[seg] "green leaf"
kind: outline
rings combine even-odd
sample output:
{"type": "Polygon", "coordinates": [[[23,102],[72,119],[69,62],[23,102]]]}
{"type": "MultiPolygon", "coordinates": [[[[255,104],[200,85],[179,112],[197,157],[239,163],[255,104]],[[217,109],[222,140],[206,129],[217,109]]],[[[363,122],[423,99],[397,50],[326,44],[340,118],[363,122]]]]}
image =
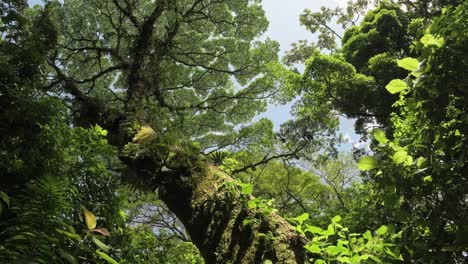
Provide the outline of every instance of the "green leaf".
{"type": "Polygon", "coordinates": [[[331,255],[336,255],[344,251],[345,249],[346,248],[342,248],[335,246],[331,245],[326,248],[326,252],[331,255]]]}
{"type": "Polygon", "coordinates": [[[338,215],[337,215],[335,216],[331,219],[332,224],[333,223],[339,223],[337,222],[341,221],[341,217],[338,215]]]}
{"type": "Polygon", "coordinates": [[[386,234],[388,230],[387,226],[383,225],[377,230],[377,235],[382,235],[386,234]]]}
{"type": "Polygon", "coordinates": [[[319,234],[324,231],[319,227],[314,226],[310,225],[306,225],[306,229],[303,231],[308,232],[309,232],[313,234],[319,234]]]}
{"type": "Polygon", "coordinates": [[[427,159],[423,157],[419,157],[417,161],[417,166],[418,168],[422,168],[425,164],[427,160],[427,159]]]}
{"type": "Polygon", "coordinates": [[[363,234],[363,238],[369,241],[370,240],[372,239],[372,236],[370,231],[368,230],[363,234]]]}
{"type": "Polygon", "coordinates": [[[377,161],[374,157],[370,156],[365,156],[360,159],[357,165],[360,170],[364,171],[373,169],[377,167],[378,166],[378,162],[377,161]]]}
{"type": "Polygon", "coordinates": [[[417,59],[409,57],[408,57],[397,61],[397,65],[402,68],[407,70],[411,72],[414,71],[418,70],[419,66],[419,63],[417,59]]]}
{"type": "Polygon", "coordinates": [[[291,218],[291,220],[299,223],[299,225],[303,225],[301,224],[308,219],[309,219],[309,214],[307,213],[303,213],[303,214],[297,217],[293,218],[291,218]]]}
{"type": "Polygon", "coordinates": [[[10,199],[8,195],[4,192],[0,192],[0,197],[4,202],[7,206],[8,207],[10,207],[10,199]]]}
{"type": "Polygon", "coordinates": [[[400,92],[404,90],[409,88],[406,82],[400,79],[395,79],[391,81],[390,82],[385,88],[392,94],[395,94],[400,92]]]}
{"type": "Polygon", "coordinates": [[[97,133],[98,131],[98,134],[105,137],[106,135],[107,137],[108,131],[104,129],[100,126],[99,125],[95,125],[95,127],[94,128],[97,133]]]}
{"type": "Polygon", "coordinates": [[[402,150],[400,150],[395,153],[392,158],[393,162],[398,165],[402,163],[407,159],[408,155],[406,151],[402,150]]]}
{"type": "Polygon", "coordinates": [[[273,264],[273,262],[271,260],[267,259],[265,260],[264,260],[263,264],[273,264]]]}
{"type": "Polygon", "coordinates": [[[93,236],[92,239],[93,242],[101,249],[106,252],[108,252],[111,248],[111,247],[105,244],[97,238],[93,236]]]}
{"type": "Polygon", "coordinates": [[[58,229],[56,229],[57,232],[66,236],[69,238],[79,241],[81,241],[81,237],[78,234],[62,230],[58,229]]]}
{"type": "Polygon", "coordinates": [[[241,186],[241,190],[242,194],[249,195],[252,193],[253,189],[253,188],[252,184],[248,183],[242,183],[241,186]]]}
{"type": "Polygon", "coordinates": [[[78,262],[75,257],[67,253],[62,250],[58,250],[60,251],[58,252],[61,258],[65,259],[68,263],[73,264],[78,264],[78,262]]]}
{"type": "Polygon", "coordinates": [[[104,252],[98,250],[94,251],[103,259],[107,261],[108,263],[115,264],[120,264],[117,261],[112,258],[107,254],[104,252]]]}
{"type": "Polygon", "coordinates": [[[341,256],[342,257],[337,257],[337,260],[342,263],[352,263],[350,258],[349,257],[341,256]]]}
{"type": "Polygon", "coordinates": [[[423,36],[420,41],[425,46],[423,47],[435,46],[439,48],[441,48],[444,44],[444,39],[441,37],[435,37],[435,36],[431,34],[427,34],[423,36]]]}
{"type": "Polygon", "coordinates": [[[381,259],[373,255],[368,255],[370,259],[371,259],[378,263],[384,263],[380,260],[381,259]]]}
{"type": "Polygon", "coordinates": [[[423,179],[424,182],[428,183],[432,182],[433,178],[432,180],[432,176],[428,175],[429,176],[425,176],[423,179]]]}
{"type": "Polygon", "coordinates": [[[245,226],[249,225],[252,221],[251,219],[244,219],[242,223],[243,226],[245,226]]]}
{"type": "Polygon", "coordinates": [[[387,139],[384,131],[380,129],[378,129],[378,128],[374,130],[374,138],[381,144],[386,144],[388,141],[388,139],[387,139]]]}
{"type": "Polygon", "coordinates": [[[314,263],[315,264],[326,264],[326,262],[325,261],[321,259],[317,259],[314,263]]]}
{"type": "Polygon", "coordinates": [[[321,253],[321,247],[320,249],[319,245],[315,244],[306,244],[308,245],[304,246],[309,252],[317,254],[321,253]]]}

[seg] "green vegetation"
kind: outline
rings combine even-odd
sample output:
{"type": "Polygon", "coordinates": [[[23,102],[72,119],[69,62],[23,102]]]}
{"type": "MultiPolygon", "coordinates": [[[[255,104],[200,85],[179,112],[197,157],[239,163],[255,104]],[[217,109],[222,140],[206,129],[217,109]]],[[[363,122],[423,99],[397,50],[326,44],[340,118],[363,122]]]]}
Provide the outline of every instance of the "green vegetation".
{"type": "Polygon", "coordinates": [[[0,263],[402,263],[464,263],[468,253],[468,120],[467,109],[468,73],[468,4],[463,1],[351,1],[346,8],[323,8],[318,12],[304,11],[299,20],[310,32],[319,34],[317,44],[299,40],[280,62],[277,54],[280,46],[272,39],[258,40],[269,25],[259,1],[237,0],[96,0],[45,1],[43,6],[28,7],[26,0],[1,0],[0,11],[0,263]],[[341,151],[342,135],[338,134],[339,114],[356,120],[356,130],[369,145],[371,150],[341,151]],[[268,118],[254,119],[272,102],[293,103],[292,117],[276,131],[268,118]],[[347,28],[342,37],[333,29],[332,22],[347,28]]]}

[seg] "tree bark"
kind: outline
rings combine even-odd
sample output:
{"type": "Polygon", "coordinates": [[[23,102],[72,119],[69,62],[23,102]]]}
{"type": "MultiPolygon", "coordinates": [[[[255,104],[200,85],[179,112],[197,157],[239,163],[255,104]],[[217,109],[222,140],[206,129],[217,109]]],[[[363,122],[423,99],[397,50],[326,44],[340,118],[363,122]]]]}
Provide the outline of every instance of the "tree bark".
{"type": "Polygon", "coordinates": [[[307,263],[306,251],[303,246],[307,243],[307,239],[297,234],[288,222],[275,213],[264,214],[258,210],[248,208],[247,202],[252,196],[242,194],[234,180],[209,162],[199,157],[192,158],[190,162],[175,168],[162,171],[157,169],[157,164],[149,157],[131,161],[130,167],[138,176],[150,180],[143,184],[159,189],[160,198],[185,226],[193,242],[200,251],[206,263],[262,263],[268,259],[275,263],[307,263]],[[244,219],[251,220],[249,224],[244,225],[244,219]],[[160,171],[152,175],[153,171],[160,171]],[[271,240],[267,234],[272,235],[271,240]]]}

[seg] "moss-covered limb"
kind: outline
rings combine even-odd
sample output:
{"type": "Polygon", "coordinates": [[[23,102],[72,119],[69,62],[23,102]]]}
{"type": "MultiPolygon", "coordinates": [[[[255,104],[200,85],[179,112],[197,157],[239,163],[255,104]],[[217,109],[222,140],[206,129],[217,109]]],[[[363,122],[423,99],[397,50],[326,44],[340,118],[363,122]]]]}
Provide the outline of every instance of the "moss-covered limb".
{"type": "Polygon", "coordinates": [[[267,215],[249,210],[244,200],[250,198],[243,196],[234,186],[234,181],[227,175],[205,162],[201,167],[182,170],[186,175],[171,172],[171,178],[162,180],[161,193],[161,198],[180,219],[187,229],[194,243],[199,249],[207,263],[260,263],[268,259],[276,263],[305,263],[307,258],[303,247],[306,242],[304,238],[295,233],[291,226],[282,218],[274,213],[267,215]],[[243,220],[248,218],[252,220],[249,225],[244,225],[243,220]]]}

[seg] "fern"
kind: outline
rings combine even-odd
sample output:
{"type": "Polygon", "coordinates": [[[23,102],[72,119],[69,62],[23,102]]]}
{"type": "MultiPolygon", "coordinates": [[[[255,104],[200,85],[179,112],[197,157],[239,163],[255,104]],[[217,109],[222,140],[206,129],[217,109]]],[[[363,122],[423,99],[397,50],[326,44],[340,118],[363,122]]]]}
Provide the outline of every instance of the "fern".
{"type": "Polygon", "coordinates": [[[68,198],[66,190],[66,184],[56,177],[47,176],[36,179],[27,184],[23,192],[16,199],[12,201],[12,205],[8,214],[8,219],[0,224],[0,240],[5,241],[0,248],[0,260],[10,263],[28,263],[33,260],[36,263],[63,263],[58,257],[63,250],[58,247],[63,246],[60,238],[61,236],[56,230],[64,222],[64,218],[72,211],[71,203],[67,202],[68,198]]]}

